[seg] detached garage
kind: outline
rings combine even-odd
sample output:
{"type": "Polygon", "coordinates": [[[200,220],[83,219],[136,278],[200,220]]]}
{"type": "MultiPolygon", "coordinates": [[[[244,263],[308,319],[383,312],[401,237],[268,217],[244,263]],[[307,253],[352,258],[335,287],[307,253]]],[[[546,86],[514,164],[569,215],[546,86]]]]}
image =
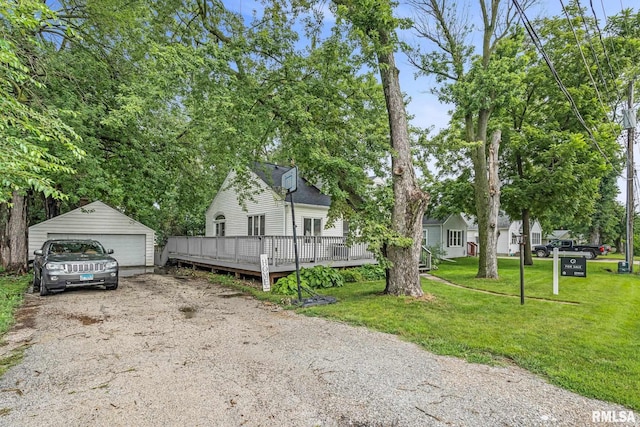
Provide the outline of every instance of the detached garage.
{"type": "Polygon", "coordinates": [[[132,219],[115,209],[98,200],[62,215],[29,227],[29,254],[30,260],[34,258],[33,252],[41,247],[46,240],[55,239],[91,239],[98,240],[105,248],[114,250],[114,256],[122,267],[154,266],[154,248],[155,234],[152,229],[132,219]]]}

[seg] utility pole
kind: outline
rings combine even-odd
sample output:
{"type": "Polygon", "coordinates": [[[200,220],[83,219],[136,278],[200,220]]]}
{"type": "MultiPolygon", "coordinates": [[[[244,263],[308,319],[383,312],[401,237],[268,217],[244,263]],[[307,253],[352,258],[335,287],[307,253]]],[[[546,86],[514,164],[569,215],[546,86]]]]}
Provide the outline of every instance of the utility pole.
{"type": "Polygon", "coordinates": [[[628,130],[627,139],[627,205],[626,209],[627,213],[626,253],[625,257],[630,273],[633,273],[633,234],[635,210],[634,205],[634,166],[633,153],[634,137],[636,122],[635,112],[633,106],[633,97],[634,83],[632,79],[629,85],[628,104],[628,108],[625,112],[624,119],[624,127],[628,130]]]}

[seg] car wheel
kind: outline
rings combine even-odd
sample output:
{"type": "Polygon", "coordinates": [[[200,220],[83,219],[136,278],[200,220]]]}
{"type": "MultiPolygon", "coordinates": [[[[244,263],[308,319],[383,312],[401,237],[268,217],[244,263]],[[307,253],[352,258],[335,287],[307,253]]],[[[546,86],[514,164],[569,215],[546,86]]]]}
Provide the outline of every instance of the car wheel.
{"type": "Polygon", "coordinates": [[[45,296],[49,294],[49,292],[44,283],[42,277],[40,277],[39,284],[39,292],[40,296],[45,296]]]}
{"type": "Polygon", "coordinates": [[[591,259],[595,259],[597,258],[597,254],[596,251],[592,251],[594,250],[590,251],[591,255],[591,259]]]}
{"type": "Polygon", "coordinates": [[[118,283],[116,283],[114,284],[106,285],[105,288],[107,290],[116,290],[118,287],[118,283]]]}
{"type": "Polygon", "coordinates": [[[543,258],[547,256],[547,255],[546,251],[542,250],[537,250],[536,252],[536,256],[540,258],[543,258]]]}

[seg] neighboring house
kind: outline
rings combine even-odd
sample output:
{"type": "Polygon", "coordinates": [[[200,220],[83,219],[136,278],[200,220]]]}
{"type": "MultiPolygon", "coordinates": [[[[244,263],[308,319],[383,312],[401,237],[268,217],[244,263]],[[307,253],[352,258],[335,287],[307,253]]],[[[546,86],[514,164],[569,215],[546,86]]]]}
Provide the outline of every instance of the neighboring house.
{"type": "MultiPolygon", "coordinates": [[[[206,236],[293,236],[293,228],[290,199],[284,200],[280,188],[282,175],[291,168],[261,163],[256,165],[249,179],[258,187],[253,192],[253,200],[239,200],[239,194],[231,185],[236,176],[234,171],[228,175],[206,212],[206,236]]],[[[342,219],[337,219],[331,226],[327,228],[329,207],[331,203],[330,197],[321,193],[319,189],[308,182],[298,174],[297,191],[293,194],[297,236],[328,236],[343,237],[346,232],[342,219]]]]}
{"type": "Polygon", "coordinates": [[[95,201],[71,211],[40,223],[29,227],[29,260],[34,258],[33,252],[41,247],[46,240],[53,239],[94,239],[99,241],[105,248],[114,250],[114,256],[122,267],[140,267],[145,266],[152,267],[154,263],[154,255],[155,233],[152,229],[136,221],[117,210],[100,201],[95,201]]]}
{"type": "MultiPolygon", "coordinates": [[[[522,220],[513,220],[505,214],[501,214],[498,218],[498,232],[497,255],[516,255],[519,251],[519,237],[522,233],[522,220]]],[[[529,244],[531,247],[542,244],[542,229],[540,224],[536,219],[531,225],[530,230],[531,236],[529,244]]],[[[466,220],[468,224],[468,241],[479,244],[478,231],[478,226],[474,218],[467,217],[466,220]]]]}
{"type": "Polygon", "coordinates": [[[461,214],[454,214],[449,216],[446,220],[442,220],[424,217],[423,220],[423,241],[425,246],[433,248],[442,248],[445,258],[452,258],[463,257],[467,255],[467,223],[461,214]]]}

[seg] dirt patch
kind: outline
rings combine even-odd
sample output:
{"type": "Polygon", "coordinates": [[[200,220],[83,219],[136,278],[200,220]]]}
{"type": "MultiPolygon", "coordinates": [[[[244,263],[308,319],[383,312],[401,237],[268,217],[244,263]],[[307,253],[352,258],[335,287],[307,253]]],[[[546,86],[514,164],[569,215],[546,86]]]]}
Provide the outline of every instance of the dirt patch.
{"type": "Polygon", "coordinates": [[[96,323],[100,323],[104,321],[104,319],[102,319],[85,315],[77,314],[72,314],[74,313],[70,314],[65,315],[67,319],[76,320],[80,321],[84,326],[89,325],[91,325],[96,323]]]}

